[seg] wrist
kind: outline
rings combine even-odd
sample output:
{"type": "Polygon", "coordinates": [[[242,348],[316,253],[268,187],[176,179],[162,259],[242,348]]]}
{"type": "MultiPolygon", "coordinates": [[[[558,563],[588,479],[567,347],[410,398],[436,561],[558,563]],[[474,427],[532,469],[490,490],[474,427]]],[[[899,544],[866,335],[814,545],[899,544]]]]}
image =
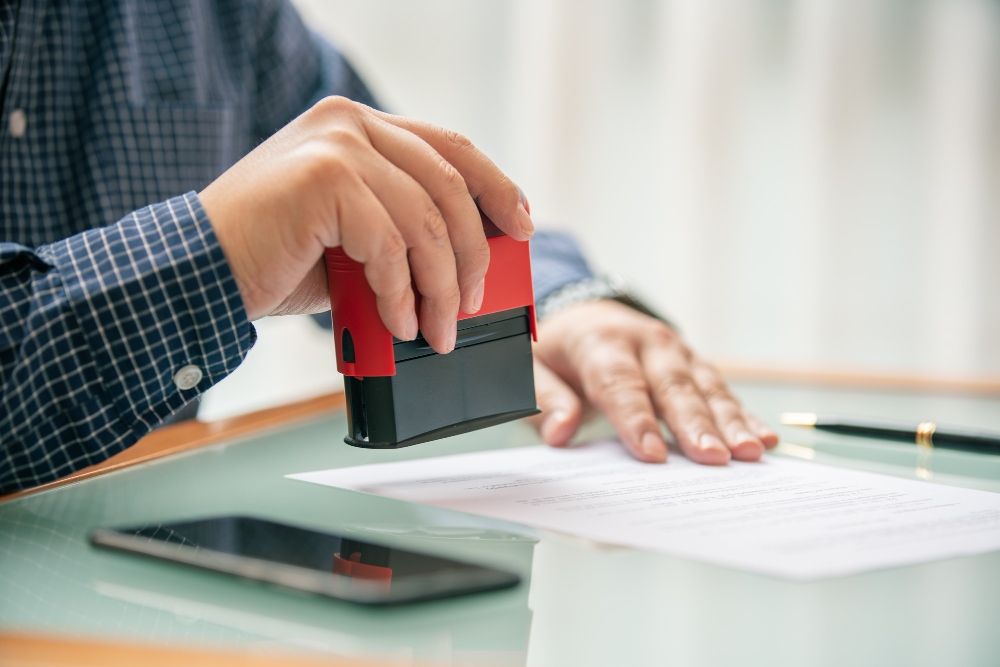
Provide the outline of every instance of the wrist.
{"type": "Polygon", "coordinates": [[[223,255],[237,289],[242,306],[248,320],[253,321],[261,317],[266,313],[260,312],[258,293],[248,276],[253,275],[245,266],[245,260],[249,253],[245,249],[246,244],[242,238],[239,226],[231,222],[226,214],[227,207],[220,201],[216,183],[212,183],[196,196],[199,201],[223,255]]]}

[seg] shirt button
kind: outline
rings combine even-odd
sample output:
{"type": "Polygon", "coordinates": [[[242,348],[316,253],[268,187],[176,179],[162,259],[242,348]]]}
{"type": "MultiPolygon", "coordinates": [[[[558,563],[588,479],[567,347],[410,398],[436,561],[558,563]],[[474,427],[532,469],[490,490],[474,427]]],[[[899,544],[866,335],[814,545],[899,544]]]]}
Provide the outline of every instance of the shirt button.
{"type": "Polygon", "coordinates": [[[203,377],[203,372],[197,365],[186,365],[176,372],[173,378],[174,383],[180,390],[187,390],[193,388],[199,384],[203,377]]]}
{"type": "Polygon", "coordinates": [[[19,138],[23,137],[26,131],[27,119],[25,112],[21,109],[16,109],[11,112],[9,119],[9,129],[10,133],[13,138],[19,138]]]}

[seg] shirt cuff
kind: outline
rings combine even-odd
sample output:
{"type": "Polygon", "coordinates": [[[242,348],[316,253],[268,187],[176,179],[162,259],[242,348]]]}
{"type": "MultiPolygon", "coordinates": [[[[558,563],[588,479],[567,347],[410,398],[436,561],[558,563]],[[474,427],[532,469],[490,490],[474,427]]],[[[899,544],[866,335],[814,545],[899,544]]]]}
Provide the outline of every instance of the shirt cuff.
{"type": "Polygon", "coordinates": [[[532,238],[530,244],[535,304],[545,301],[548,296],[571,284],[591,279],[595,277],[575,239],[567,233],[548,231],[538,231],[532,238]]]}
{"type": "Polygon", "coordinates": [[[46,260],[58,268],[69,303],[85,337],[101,377],[102,389],[122,419],[131,416],[150,429],[235,369],[254,343],[255,333],[246,315],[237,285],[196,193],[191,192],[135,212],[112,226],[91,230],[46,247],[46,260]]]}

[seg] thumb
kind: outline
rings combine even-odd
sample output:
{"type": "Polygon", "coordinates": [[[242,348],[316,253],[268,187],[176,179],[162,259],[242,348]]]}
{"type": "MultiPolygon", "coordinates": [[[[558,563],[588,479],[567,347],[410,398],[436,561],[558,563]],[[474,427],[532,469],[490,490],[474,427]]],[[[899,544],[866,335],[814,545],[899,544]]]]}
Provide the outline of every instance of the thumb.
{"type": "Polygon", "coordinates": [[[565,446],[575,433],[580,423],[582,412],[582,404],[577,394],[548,367],[536,359],[534,363],[534,371],[536,398],[542,414],[534,418],[534,424],[547,444],[558,447],[565,446]]]}

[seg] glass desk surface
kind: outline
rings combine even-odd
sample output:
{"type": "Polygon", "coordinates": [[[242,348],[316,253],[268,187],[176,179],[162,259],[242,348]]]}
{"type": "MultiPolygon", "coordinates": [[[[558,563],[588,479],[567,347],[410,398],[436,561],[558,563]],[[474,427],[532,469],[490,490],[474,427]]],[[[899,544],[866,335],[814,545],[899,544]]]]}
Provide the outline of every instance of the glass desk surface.
{"type": "MultiPolygon", "coordinates": [[[[345,417],[337,414],[170,457],[0,504],[0,627],[6,630],[60,632],[105,638],[277,652],[300,651],[446,665],[559,665],[658,664],[691,665],[1000,665],[1000,552],[805,584],[793,583],[657,554],[605,545],[489,519],[285,479],[288,473],[537,443],[537,435],[524,424],[512,424],[396,451],[358,450],[343,444],[345,417]],[[225,514],[249,514],[501,566],[520,573],[525,581],[516,589],[388,609],[375,609],[289,592],[224,576],[90,547],[86,536],[95,528],[225,514]]],[[[1000,431],[1000,399],[737,383],[734,388],[751,410],[773,425],[783,411],[811,411],[917,422],[925,419],[1000,431]]],[[[783,427],[778,454],[914,478],[920,473],[931,481],[1000,492],[1000,458],[940,450],[920,460],[916,447],[783,427]]],[[[608,434],[605,421],[588,426],[591,437],[608,434]]]]}

